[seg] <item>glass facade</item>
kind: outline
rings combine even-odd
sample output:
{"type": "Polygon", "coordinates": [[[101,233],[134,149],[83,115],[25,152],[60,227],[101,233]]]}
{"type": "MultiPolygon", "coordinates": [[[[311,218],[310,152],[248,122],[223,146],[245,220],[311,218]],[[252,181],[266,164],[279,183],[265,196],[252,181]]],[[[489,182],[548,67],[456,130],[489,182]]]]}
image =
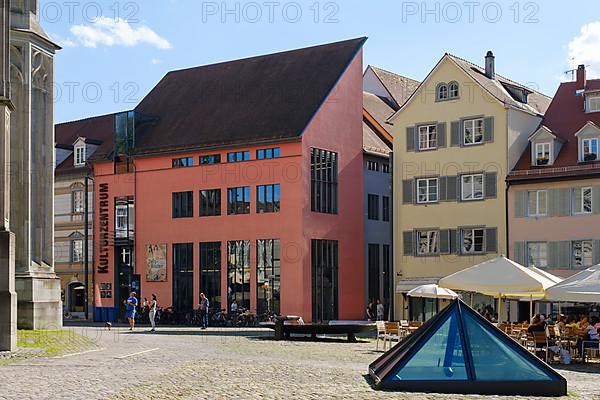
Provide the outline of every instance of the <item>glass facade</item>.
{"type": "Polygon", "coordinates": [[[257,186],[257,213],[271,213],[280,211],[281,197],[281,190],[279,184],[271,185],[257,186]]]}
{"type": "Polygon", "coordinates": [[[312,239],[311,244],[312,270],[312,302],[313,314],[312,318],[314,322],[335,320],[338,319],[338,242],[330,240],[318,240],[312,239]]]}
{"type": "Polygon", "coordinates": [[[228,311],[233,300],[236,300],[238,307],[248,309],[250,308],[250,241],[230,241],[228,244],[228,252],[227,256],[228,268],[228,311]]]}
{"type": "Polygon", "coordinates": [[[280,313],[280,279],[281,273],[280,244],[280,240],[257,240],[257,282],[257,313],[260,315],[268,312],[272,312],[279,315],[280,313]]]}
{"type": "Polygon", "coordinates": [[[338,200],[338,154],[330,151],[313,148],[311,150],[311,210],[315,212],[333,214],[337,214],[338,200]]]}
{"type": "Polygon", "coordinates": [[[248,185],[247,187],[229,188],[228,191],[228,215],[245,214],[250,214],[250,188],[248,185]]]}
{"type": "Polygon", "coordinates": [[[189,312],[194,309],[193,298],[193,243],[186,243],[184,244],[173,244],[173,307],[176,312],[189,312]]]}
{"type": "Polygon", "coordinates": [[[199,211],[201,217],[216,216],[221,216],[221,189],[215,189],[213,190],[203,190],[199,192],[200,198],[199,211]]]}
{"type": "Polygon", "coordinates": [[[204,292],[208,299],[212,310],[221,310],[221,242],[207,242],[205,243],[200,243],[200,292],[204,292]]]}

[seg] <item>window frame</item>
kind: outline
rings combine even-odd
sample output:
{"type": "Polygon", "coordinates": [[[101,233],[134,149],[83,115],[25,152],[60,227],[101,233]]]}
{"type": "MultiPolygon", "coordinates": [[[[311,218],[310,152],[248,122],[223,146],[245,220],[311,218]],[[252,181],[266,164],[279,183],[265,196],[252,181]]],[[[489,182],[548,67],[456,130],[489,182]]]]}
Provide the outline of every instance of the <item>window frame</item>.
{"type": "Polygon", "coordinates": [[[586,112],[589,113],[600,112],[600,94],[590,94],[586,96],[586,112]],[[596,108],[592,109],[591,105],[592,101],[596,101],[598,106],[598,108],[596,108]]]}
{"type": "Polygon", "coordinates": [[[460,90],[458,82],[454,81],[450,81],[452,82],[448,83],[448,99],[456,99],[460,97],[460,90]],[[453,90],[454,91],[453,87],[455,87],[455,92],[457,93],[453,94],[453,90]]]}
{"type": "Polygon", "coordinates": [[[70,262],[73,263],[80,263],[84,261],[84,253],[83,255],[84,240],[80,238],[76,239],[71,240],[70,262]],[[78,252],[78,257],[76,257],[76,249],[78,252]]]}
{"type": "Polygon", "coordinates": [[[78,145],[74,147],[74,166],[78,167],[80,166],[84,166],[86,162],[86,146],[84,145],[78,145]]]}
{"type": "Polygon", "coordinates": [[[485,200],[485,175],[482,173],[471,174],[461,175],[460,177],[461,201],[467,202],[485,200]],[[472,198],[465,198],[465,178],[472,178],[471,187],[471,192],[472,198]],[[475,197],[475,177],[481,177],[481,197],[475,197]]]}
{"type": "Polygon", "coordinates": [[[194,198],[193,191],[185,191],[181,192],[172,192],[172,219],[194,218],[194,198]],[[186,199],[187,208],[185,213],[183,209],[184,202],[181,196],[185,195],[189,197],[191,193],[191,197],[186,199]],[[179,196],[178,200],[175,199],[179,196]],[[180,213],[176,213],[177,210],[180,213]],[[177,202],[177,207],[175,206],[177,202]]]}
{"type": "Polygon", "coordinates": [[[485,123],[483,117],[478,117],[476,118],[472,118],[466,119],[462,121],[462,140],[463,146],[471,146],[480,145],[485,143],[485,123]],[[467,124],[472,123],[472,142],[467,142],[467,124]],[[481,137],[480,141],[475,141],[477,134],[477,129],[480,128],[480,137],[481,137]],[[480,122],[480,126],[477,126],[476,123],[480,122]]]}
{"type": "Polygon", "coordinates": [[[260,185],[256,187],[256,214],[279,213],[281,210],[281,184],[270,184],[268,185],[260,185]],[[261,202],[261,191],[264,196],[264,201],[261,202]],[[271,192],[271,200],[269,200],[269,189],[271,192]]]}
{"type": "Polygon", "coordinates": [[[238,151],[234,152],[229,152],[227,155],[227,162],[229,163],[233,163],[250,161],[250,151],[238,151]]]}
{"type": "Polygon", "coordinates": [[[280,148],[278,147],[271,147],[273,148],[268,148],[260,149],[256,150],[256,159],[258,160],[262,160],[280,158],[280,148]]]}
{"type": "Polygon", "coordinates": [[[227,215],[246,215],[251,214],[251,193],[250,186],[240,186],[242,187],[227,188],[227,215]],[[238,200],[239,196],[241,190],[241,201],[238,200]],[[234,196],[231,196],[233,192],[234,196]]]}
{"type": "Polygon", "coordinates": [[[390,222],[391,216],[391,204],[390,197],[388,196],[382,196],[382,221],[385,222],[390,222]]]}
{"type": "Polygon", "coordinates": [[[416,179],[416,200],[417,204],[431,204],[439,202],[439,177],[430,177],[428,178],[420,178],[416,179]],[[426,196],[427,200],[422,201],[420,197],[419,191],[421,182],[426,182],[426,196]],[[435,181],[435,200],[430,199],[430,181],[435,181]]]}
{"type": "Polygon", "coordinates": [[[599,145],[600,147],[600,140],[596,137],[592,137],[594,138],[585,138],[581,139],[581,152],[580,161],[583,162],[595,162],[599,160],[600,150],[599,145]],[[587,153],[590,155],[594,153],[595,157],[594,159],[586,160],[586,152],[585,154],[586,143],[590,143],[589,147],[591,149],[595,146],[596,151],[587,153]],[[593,146],[592,143],[596,143],[593,146]]]}
{"type": "Polygon", "coordinates": [[[186,168],[193,167],[194,165],[194,157],[189,156],[191,157],[185,157],[173,158],[172,161],[172,168],[186,168]]]}
{"type": "Polygon", "coordinates": [[[338,214],[338,194],[339,156],[337,152],[313,147],[310,151],[311,185],[311,211],[324,214],[338,214]]]}
{"type": "Polygon", "coordinates": [[[594,253],[593,249],[594,241],[589,239],[582,239],[580,240],[573,240],[571,243],[571,261],[570,259],[572,269],[581,269],[588,268],[594,265],[594,257],[593,253],[594,253]],[[584,243],[589,244],[588,249],[589,247],[589,264],[584,264],[584,257],[583,252],[581,256],[582,261],[582,265],[578,266],[575,261],[575,248],[577,243],[581,243],[581,251],[584,252],[584,243]]]}
{"type": "Polygon", "coordinates": [[[221,194],[221,189],[205,189],[199,191],[199,217],[212,217],[221,216],[221,205],[222,201],[221,194]],[[211,204],[211,200],[214,200],[214,204],[211,204]],[[216,193],[216,198],[213,197],[216,193]]]}
{"type": "Polygon", "coordinates": [[[448,84],[444,83],[440,83],[436,88],[436,101],[444,101],[449,100],[449,88],[448,84]],[[444,90],[444,95],[442,95],[442,94],[444,90]]]}
{"type": "Polygon", "coordinates": [[[416,241],[416,256],[428,256],[437,255],[441,254],[440,245],[440,230],[436,229],[430,229],[426,230],[417,230],[415,235],[416,241]],[[427,242],[427,252],[421,251],[421,237],[422,233],[426,235],[425,239],[427,242]]]}
{"type": "Polygon", "coordinates": [[[571,190],[571,194],[572,214],[575,215],[591,215],[593,212],[593,202],[594,204],[593,187],[589,186],[574,188],[571,190]],[[590,202],[589,207],[589,211],[585,211],[585,198],[584,191],[589,191],[589,198],[590,202]],[[580,211],[577,211],[575,201],[576,197],[575,193],[580,192],[580,199],[581,203],[579,204],[580,208],[580,211]]]}
{"type": "Polygon", "coordinates": [[[534,241],[532,242],[526,242],[526,265],[529,269],[531,267],[544,268],[548,268],[548,257],[549,253],[548,242],[538,242],[534,241]],[[540,250],[540,246],[544,244],[545,250],[545,265],[539,264],[531,263],[531,247],[532,245],[537,247],[536,252],[537,250],[537,259],[540,259],[539,255],[541,254],[540,250]]]}
{"type": "Polygon", "coordinates": [[[481,227],[473,227],[475,228],[468,227],[464,227],[460,229],[460,253],[463,255],[478,255],[486,253],[486,229],[481,227]],[[466,232],[471,232],[473,239],[473,250],[469,251],[465,250],[465,244],[466,232]],[[481,250],[476,250],[476,238],[475,231],[482,231],[481,240],[481,250]]]}
{"type": "Polygon", "coordinates": [[[527,217],[544,217],[548,215],[548,190],[544,189],[534,190],[527,191],[527,217]],[[540,213],[540,194],[544,192],[545,199],[544,197],[545,202],[544,207],[545,211],[540,213]],[[532,212],[530,207],[531,203],[530,196],[535,193],[535,202],[536,204],[535,213],[532,212]]]}
{"type": "Polygon", "coordinates": [[[536,166],[544,166],[551,165],[553,164],[552,143],[547,142],[544,142],[540,143],[535,143],[535,147],[534,152],[535,157],[533,165],[536,166]],[[543,163],[541,164],[537,161],[542,160],[545,158],[539,158],[538,153],[539,155],[539,149],[541,146],[542,150],[542,154],[546,153],[545,149],[546,145],[548,149],[547,154],[547,163],[543,163]]]}
{"type": "Polygon", "coordinates": [[[209,155],[205,155],[199,156],[199,164],[200,166],[207,165],[213,165],[220,164],[221,162],[221,154],[207,154],[209,155]]]}
{"type": "Polygon", "coordinates": [[[78,189],[72,191],[71,198],[72,210],[72,214],[81,214],[85,213],[85,194],[84,190],[78,189]],[[78,199],[78,197],[79,196],[82,198],[78,199]],[[77,206],[80,205],[80,208],[77,206]]]}
{"type": "Polygon", "coordinates": [[[368,194],[367,199],[367,216],[368,220],[376,221],[380,221],[379,214],[379,200],[380,196],[376,194],[368,194]]]}
{"type": "Polygon", "coordinates": [[[418,138],[418,151],[427,151],[434,150],[438,149],[439,140],[438,139],[437,124],[426,124],[417,126],[418,138]],[[427,147],[422,147],[422,134],[421,130],[424,128],[428,130],[425,134],[427,137],[426,141],[427,143],[427,147]],[[435,138],[432,140],[432,133],[435,138]]]}

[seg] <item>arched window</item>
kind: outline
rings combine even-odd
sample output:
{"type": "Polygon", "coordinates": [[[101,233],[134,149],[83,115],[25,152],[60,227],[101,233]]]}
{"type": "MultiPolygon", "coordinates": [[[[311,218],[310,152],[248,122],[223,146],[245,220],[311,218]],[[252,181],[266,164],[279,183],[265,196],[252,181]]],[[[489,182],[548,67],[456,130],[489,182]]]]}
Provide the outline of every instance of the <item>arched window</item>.
{"type": "Polygon", "coordinates": [[[84,213],[85,196],[84,191],[84,185],[78,182],[70,186],[70,188],[72,193],[71,197],[72,197],[71,205],[72,203],[72,210],[71,210],[73,214],[77,214],[84,213]]]}
{"type": "Polygon", "coordinates": [[[443,100],[447,100],[448,98],[448,88],[447,84],[443,83],[442,83],[438,85],[436,92],[438,101],[443,100]]]}
{"type": "Polygon", "coordinates": [[[459,97],[459,86],[457,82],[450,82],[448,86],[448,96],[450,99],[459,97]]]}

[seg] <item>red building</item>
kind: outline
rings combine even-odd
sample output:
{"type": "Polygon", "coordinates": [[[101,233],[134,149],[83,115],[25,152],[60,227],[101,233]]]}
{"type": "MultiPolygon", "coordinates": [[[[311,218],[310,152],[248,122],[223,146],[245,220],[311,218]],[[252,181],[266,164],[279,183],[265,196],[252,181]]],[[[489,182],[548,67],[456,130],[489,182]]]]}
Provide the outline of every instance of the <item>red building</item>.
{"type": "Polygon", "coordinates": [[[114,140],[102,143],[90,158],[94,172],[94,280],[95,316],[97,320],[116,320],[122,303],[132,287],[142,299],[156,293],[160,306],[186,312],[198,306],[200,292],[206,293],[213,309],[229,309],[232,301],[259,314],[269,311],[302,316],[306,320],[363,319],[365,305],[362,140],[362,47],[366,38],[353,40],[168,73],[133,111],[114,115],[114,140]]]}

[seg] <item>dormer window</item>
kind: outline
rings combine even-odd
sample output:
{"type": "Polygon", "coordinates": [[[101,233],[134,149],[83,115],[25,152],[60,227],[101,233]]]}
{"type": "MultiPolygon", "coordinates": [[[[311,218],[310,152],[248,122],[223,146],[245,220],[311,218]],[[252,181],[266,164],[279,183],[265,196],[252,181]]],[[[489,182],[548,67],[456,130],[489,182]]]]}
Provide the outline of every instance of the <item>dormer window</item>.
{"type": "Polygon", "coordinates": [[[598,138],[593,138],[589,139],[582,139],[582,161],[586,162],[591,161],[596,161],[598,158],[598,138]]]}
{"type": "Polygon", "coordinates": [[[586,98],[586,112],[590,113],[595,112],[600,112],[600,94],[596,94],[592,95],[587,95],[586,98]]]}
{"type": "Polygon", "coordinates": [[[551,158],[551,143],[535,143],[535,166],[542,166],[549,165],[551,158]]]}
{"type": "Polygon", "coordinates": [[[77,166],[81,166],[85,165],[86,157],[86,149],[85,145],[76,145],[74,149],[74,165],[77,166]]]}

